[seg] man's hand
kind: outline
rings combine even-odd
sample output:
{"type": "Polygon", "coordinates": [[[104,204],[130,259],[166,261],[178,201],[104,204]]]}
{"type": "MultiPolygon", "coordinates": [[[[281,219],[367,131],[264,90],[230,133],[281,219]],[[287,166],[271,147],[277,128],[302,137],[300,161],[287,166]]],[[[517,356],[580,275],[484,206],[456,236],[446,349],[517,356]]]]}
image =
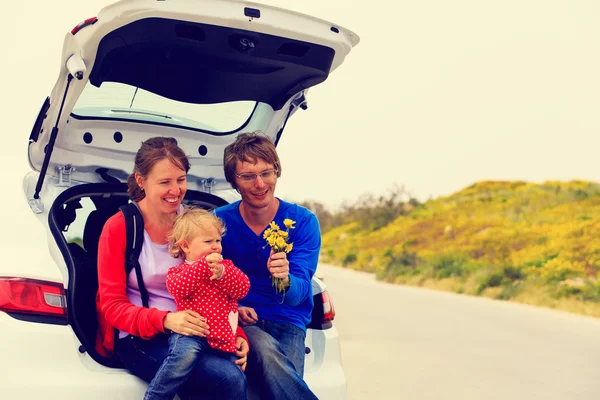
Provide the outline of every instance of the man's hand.
{"type": "Polygon", "coordinates": [[[289,282],[289,261],[287,260],[287,256],[285,252],[274,253],[272,249],[270,255],[267,265],[269,271],[273,277],[283,279],[284,283],[289,282]]]}
{"type": "Polygon", "coordinates": [[[186,336],[197,336],[204,337],[210,333],[208,324],[206,324],[206,319],[197,312],[190,310],[183,310],[185,311],[171,312],[166,315],[163,321],[164,328],[176,333],[186,336]]]}
{"type": "Polygon", "coordinates": [[[258,321],[258,317],[257,314],[253,308],[247,307],[239,307],[238,312],[239,312],[238,319],[240,326],[244,326],[253,325],[258,321]]]}
{"type": "Polygon", "coordinates": [[[245,371],[246,366],[247,362],[247,357],[249,350],[248,344],[244,338],[237,336],[236,339],[236,347],[238,350],[234,354],[240,358],[233,363],[239,366],[242,371],[245,371]]]}
{"type": "Polygon", "coordinates": [[[222,255],[218,253],[212,253],[207,255],[205,259],[212,273],[210,280],[219,280],[223,276],[224,270],[224,266],[221,262],[223,261],[222,255]]]}

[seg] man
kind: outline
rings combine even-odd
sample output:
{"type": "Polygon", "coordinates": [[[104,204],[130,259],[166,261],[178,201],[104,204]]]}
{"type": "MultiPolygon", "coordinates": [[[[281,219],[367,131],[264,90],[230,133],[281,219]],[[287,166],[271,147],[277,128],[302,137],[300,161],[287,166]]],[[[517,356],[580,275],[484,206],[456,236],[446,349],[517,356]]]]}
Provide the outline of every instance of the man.
{"type": "Polygon", "coordinates": [[[251,350],[248,357],[247,374],[250,384],[260,390],[261,399],[316,399],[302,378],[304,367],[306,326],[310,321],[313,306],[311,280],[316,270],[321,242],[318,220],[310,211],[303,207],[275,198],[276,179],[281,176],[281,165],[274,144],[268,137],[255,133],[240,134],[235,142],[226,147],[224,155],[225,178],[241,195],[242,200],[217,209],[215,214],[224,221],[227,231],[223,239],[223,257],[230,260],[249,277],[251,285],[248,295],[239,301],[239,321],[249,339],[251,350]],[[294,228],[289,231],[288,242],[294,245],[288,255],[284,252],[273,253],[262,234],[272,221],[282,227],[285,218],[295,221],[294,228]],[[284,293],[278,292],[272,284],[272,277],[282,279],[284,293]]]}

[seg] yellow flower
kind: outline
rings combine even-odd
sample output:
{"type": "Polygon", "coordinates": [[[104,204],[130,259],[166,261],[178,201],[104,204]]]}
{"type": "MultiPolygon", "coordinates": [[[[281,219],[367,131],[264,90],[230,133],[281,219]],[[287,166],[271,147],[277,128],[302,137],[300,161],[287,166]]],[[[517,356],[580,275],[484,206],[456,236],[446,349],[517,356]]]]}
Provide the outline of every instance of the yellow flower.
{"type": "MultiPolygon", "coordinates": [[[[288,243],[289,233],[289,229],[294,229],[295,221],[286,218],[283,222],[286,229],[284,232],[273,220],[263,234],[263,237],[274,252],[283,252],[287,253],[291,252],[293,245],[292,243],[288,243]]],[[[286,286],[281,278],[272,277],[272,284],[277,293],[283,293],[283,297],[285,297],[285,288],[289,286],[289,282],[286,286]]]]}
{"type": "Polygon", "coordinates": [[[285,239],[281,238],[283,237],[278,237],[275,241],[275,245],[280,249],[281,249],[285,248],[287,244],[286,243],[285,239]]]}

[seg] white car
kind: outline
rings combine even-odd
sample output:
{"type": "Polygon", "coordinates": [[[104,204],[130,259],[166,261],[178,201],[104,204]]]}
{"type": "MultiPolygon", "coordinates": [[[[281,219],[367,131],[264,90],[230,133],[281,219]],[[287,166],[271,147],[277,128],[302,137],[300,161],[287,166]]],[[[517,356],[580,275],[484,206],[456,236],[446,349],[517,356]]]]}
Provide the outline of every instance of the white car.
{"type": "MultiPolygon", "coordinates": [[[[23,179],[23,189],[30,208],[30,216],[16,216],[31,232],[45,230],[47,241],[31,244],[31,252],[45,261],[29,264],[27,254],[19,265],[0,265],[0,354],[2,358],[0,392],[5,399],[141,399],[147,384],[125,371],[117,360],[102,358],[95,350],[96,317],[95,296],[97,287],[96,260],[98,238],[105,220],[127,201],[126,180],[133,167],[133,158],[142,141],[154,136],[172,136],[190,156],[189,189],[185,201],[210,208],[239,198],[224,179],[222,157],[224,148],[241,132],[260,130],[278,142],[290,116],[299,108],[306,109],[306,91],[325,80],[360,40],[353,32],[327,21],[270,6],[234,0],[123,0],[101,10],[97,18],[88,19],[66,34],[61,59],[60,74],[50,96],[44,102],[30,135],[28,153],[31,170],[23,179]]],[[[315,306],[306,339],[305,380],[320,399],[344,399],[346,392],[346,381],[341,360],[338,334],[333,323],[334,309],[323,283],[317,278],[312,281],[315,306]]]]}

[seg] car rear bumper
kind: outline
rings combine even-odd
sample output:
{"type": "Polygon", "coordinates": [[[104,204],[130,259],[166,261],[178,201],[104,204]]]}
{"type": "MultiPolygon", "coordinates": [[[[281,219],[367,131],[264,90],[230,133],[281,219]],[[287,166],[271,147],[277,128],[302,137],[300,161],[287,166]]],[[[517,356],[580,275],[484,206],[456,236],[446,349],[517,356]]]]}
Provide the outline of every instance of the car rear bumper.
{"type": "MultiPolygon", "coordinates": [[[[0,353],[2,357],[2,365],[0,369],[0,386],[3,398],[12,398],[57,400],[82,399],[90,400],[143,398],[147,384],[122,369],[107,368],[97,363],[87,354],[78,352],[79,342],[69,326],[42,324],[17,320],[6,314],[0,312],[0,329],[2,336],[0,343],[0,353]]],[[[346,381],[342,367],[338,333],[333,327],[326,330],[307,330],[306,344],[311,350],[307,356],[305,366],[305,379],[319,399],[346,399],[346,381]]]]}
{"type": "Polygon", "coordinates": [[[334,325],[330,328],[322,330],[307,329],[306,344],[310,351],[305,360],[305,370],[304,377],[306,382],[319,399],[345,399],[347,383],[343,368],[341,352],[338,332],[334,325]]]}
{"type": "Polygon", "coordinates": [[[2,357],[2,365],[0,369],[0,386],[3,398],[10,399],[84,399],[89,400],[142,398],[146,387],[145,383],[121,369],[113,369],[101,366],[93,360],[86,353],[82,354],[78,351],[79,343],[69,326],[45,324],[21,321],[0,312],[0,332],[1,330],[0,353],[2,357]]]}

